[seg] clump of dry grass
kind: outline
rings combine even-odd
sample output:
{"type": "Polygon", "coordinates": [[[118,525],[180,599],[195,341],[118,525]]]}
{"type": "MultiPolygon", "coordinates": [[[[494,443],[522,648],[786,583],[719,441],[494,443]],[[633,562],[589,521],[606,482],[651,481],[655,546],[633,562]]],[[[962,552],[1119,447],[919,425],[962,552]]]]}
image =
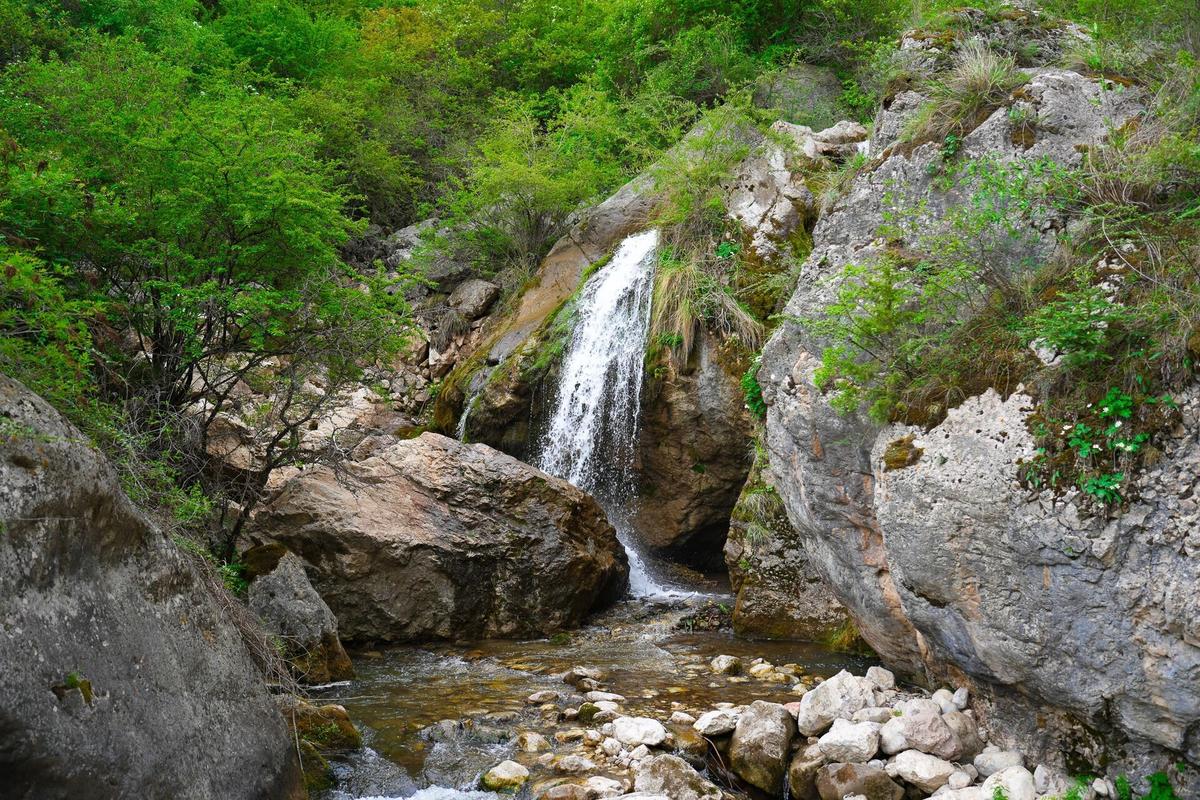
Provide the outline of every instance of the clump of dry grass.
{"type": "Polygon", "coordinates": [[[930,88],[930,100],[906,127],[904,138],[913,142],[940,141],[951,135],[963,136],[970,132],[1009,97],[1011,93],[1028,80],[1027,76],[1017,69],[1015,59],[995,52],[981,39],[970,39],[955,52],[952,67],[935,80],[930,88]]]}

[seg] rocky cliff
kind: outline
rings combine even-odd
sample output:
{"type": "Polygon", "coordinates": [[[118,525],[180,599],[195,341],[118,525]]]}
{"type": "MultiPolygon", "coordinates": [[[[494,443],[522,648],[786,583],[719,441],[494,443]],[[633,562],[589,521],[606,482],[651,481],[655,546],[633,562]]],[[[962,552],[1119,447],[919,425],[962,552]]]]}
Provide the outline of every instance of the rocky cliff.
{"type": "MultiPolygon", "coordinates": [[[[825,344],[798,320],[827,304],[843,266],[867,262],[889,244],[878,233],[899,193],[922,205],[934,227],[964,199],[935,179],[945,155],[941,142],[901,145],[898,138],[927,98],[912,90],[896,94],[877,119],[869,166],[814,230],[814,249],[786,311],[790,318],[766,347],[760,378],[769,407],[766,433],[772,468],[789,518],[799,535],[797,554],[813,565],[885,661],[911,675],[954,676],[1044,713],[1020,734],[1080,757],[1077,765],[1145,761],[1132,769],[1160,768],[1169,759],[1200,760],[1200,581],[1196,515],[1200,424],[1195,390],[1182,397],[1184,421],[1164,443],[1161,460],[1141,478],[1140,498],[1121,514],[1088,513],[1075,490],[1063,496],[1022,488],[1017,463],[1034,452],[1026,420],[1034,404],[1019,386],[969,397],[931,427],[876,424],[864,415],[837,412],[813,379],[825,344]],[[896,441],[914,447],[902,465],[883,456],[896,441]]],[[[1043,66],[1029,70],[1028,83],[957,142],[959,158],[1044,159],[1066,166],[1079,165],[1083,151],[1139,115],[1139,93],[1074,72],[1043,66]],[[1013,104],[1027,104],[1038,121],[1035,138],[1015,135],[1013,104]]],[[[995,254],[999,266],[1014,273],[1029,259],[1046,259],[1069,220],[1051,211],[1015,251],[995,254]]],[[[925,37],[909,37],[902,49],[918,58],[938,58],[938,44],[925,37]]],[[[1042,30],[1044,52],[1058,52],[1059,39],[1079,35],[1077,30],[1042,30]]],[[[992,724],[1000,738],[1017,731],[992,724]]]]}
{"type": "Polygon", "coordinates": [[[118,486],[113,469],[58,412],[17,383],[0,374],[0,684],[6,698],[0,710],[0,795],[19,798],[72,798],[167,797],[207,799],[304,797],[292,739],[225,605],[179,549],[137,512],[118,486]]]}

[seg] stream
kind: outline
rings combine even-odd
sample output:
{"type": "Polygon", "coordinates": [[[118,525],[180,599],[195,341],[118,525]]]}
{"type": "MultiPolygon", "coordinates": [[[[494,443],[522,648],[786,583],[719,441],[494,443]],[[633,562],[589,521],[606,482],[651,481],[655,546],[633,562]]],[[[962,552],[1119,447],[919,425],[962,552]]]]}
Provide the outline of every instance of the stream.
{"type": "MultiPolygon", "coordinates": [[[[697,715],[720,702],[742,704],[761,699],[784,703],[796,699],[790,684],[713,673],[708,663],[719,654],[765,659],[805,677],[827,677],[845,668],[860,675],[874,660],[827,650],[816,644],[744,640],[722,632],[689,632],[678,627],[685,615],[713,599],[697,595],[672,601],[627,600],[595,618],[587,627],[553,639],[404,647],[357,655],[355,681],[324,690],[318,700],[343,704],[364,734],[367,747],[335,764],[340,786],[328,800],[370,797],[414,797],[420,800],[498,797],[492,793],[475,791],[480,774],[504,759],[514,759],[531,769],[530,787],[561,777],[537,761],[544,754],[520,752],[513,737],[530,730],[550,741],[555,755],[583,754],[579,723],[525,702],[533,693],[546,690],[562,693],[565,702],[575,691],[562,681],[562,674],[576,666],[594,667],[604,673],[604,690],[623,695],[622,713],[667,721],[677,709],[697,715]]],[[[668,725],[680,742],[697,735],[686,725],[668,725]]]]}

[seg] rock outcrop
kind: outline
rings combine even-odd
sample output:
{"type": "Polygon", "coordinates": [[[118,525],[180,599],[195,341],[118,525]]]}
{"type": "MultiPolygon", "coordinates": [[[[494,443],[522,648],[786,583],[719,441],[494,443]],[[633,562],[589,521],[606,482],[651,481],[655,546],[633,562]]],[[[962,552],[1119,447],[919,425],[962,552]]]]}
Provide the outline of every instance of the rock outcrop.
{"type": "Polygon", "coordinates": [[[723,554],[736,598],[732,612],[732,623],[735,632],[743,636],[833,643],[849,629],[849,614],[828,590],[806,555],[801,537],[788,519],[764,452],[756,460],[732,513],[723,554]]]}
{"type": "Polygon", "coordinates": [[[672,370],[655,388],[655,395],[644,399],[638,452],[639,502],[634,522],[642,542],[672,559],[704,568],[719,564],[731,514],[751,464],[748,444],[753,430],[740,387],[722,361],[721,344],[713,337],[704,335],[685,370],[672,370]]]}
{"type": "Polygon", "coordinates": [[[121,492],[112,468],[58,412],[16,382],[0,374],[0,682],[5,698],[0,710],[0,795],[17,798],[177,797],[204,800],[304,797],[291,737],[226,606],[183,552],[141,515],[121,492]]]}
{"type": "MultiPolygon", "coordinates": [[[[1184,423],[1144,479],[1139,501],[1114,519],[1082,513],[1073,498],[1031,493],[1018,483],[1017,462],[1034,447],[1024,422],[1032,403],[1019,391],[1006,398],[991,390],[960,405],[930,430],[875,424],[863,416],[839,414],[813,382],[824,345],[800,325],[787,321],[767,346],[759,376],[768,405],[767,439],[776,482],[804,554],[885,661],[911,675],[965,676],[1012,708],[1043,707],[1045,723],[1039,731],[1007,729],[1008,735],[1038,737],[1047,752],[1057,744],[1091,763],[1124,756],[1126,769],[1152,771],[1171,757],[1200,763],[1200,572],[1196,509],[1200,455],[1200,404],[1194,391],[1184,400],[1184,423]],[[923,453],[901,469],[887,470],[882,458],[888,444],[908,435],[923,453]],[[1129,766],[1150,751],[1162,757],[1129,766]]],[[[876,233],[897,193],[924,204],[932,226],[961,199],[932,180],[942,158],[939,143],[899,147],[896,136],[925,99],[912,91],[898,94],[880,114],[870,149],[876,160],[814,229],[815,247],[786,311],[798,317],[828,304],[831,282],[847,264],[868,261],[883,246],[876,233]]],[[[1038,120],[1035,137],[1015,137],[1007,108],[999,108],[961,139],[958,158],[1047,159],[1070,167],[1080,163],[1081,151],[1137,116],[1142,106],[1137,90],[1109,91],[1095,79],[1060,69],[1038,68],[1012,101],[1027,104],[1038,120]]],[[[1045,260],[1067,220],[1052,212],[1013,249],[994,253],[997,266],[1015,270],[1025,259],[1045,260]]],[[[906,40],[905,48],[932,58],[930,43],[906,40]]]]}
{"type": "Polygon", "coordinates": [[[624,552],[601,509],[592,498],[576,488],[483,445],[468,445],[428,432],[383,449],[366,460],[344,464],[338,472],[322,466],[296,476],[254,517],[250,538],[254,543],[279,542],[303,559],[316,588],[338,618],[340,634],[347,640],[395,642],[434,639],[537,636],[578,624],[588,612],[618,595],[626,583],[627,567],[624,552]]]}
{"type": "Polygon", "coordinates": [[[243,557],[255,574],[247,592],[248,605],[263,623],[266,630],[278,639],[283,654],[295,672],[298,680],[310,684],[320,684],[353,678],[353,666],[339,639],[337,621],[332,612],[309,582],[302,561],[295,555],[278,546],[267,545],[253,550],[243,557]]]}

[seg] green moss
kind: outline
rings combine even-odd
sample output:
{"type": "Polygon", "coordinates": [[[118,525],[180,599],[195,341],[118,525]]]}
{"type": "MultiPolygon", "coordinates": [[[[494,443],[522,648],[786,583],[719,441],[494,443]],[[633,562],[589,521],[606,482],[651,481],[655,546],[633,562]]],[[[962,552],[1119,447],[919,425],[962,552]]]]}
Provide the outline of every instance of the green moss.
{"type": "Polygon", "coordinates": [[[890,442],[886,447],[883,458],[885,466],[885,471],[892,471],[901,469],[917,464],[925,450],[914,446],[915,435],[910,434],[890,442]]]}
{"type": "Polygon", "coordinates": [[[93,701],[93,689],[91,681],[78,672],[72,672],[66,675],[65,684],[68,689],[74,689],[80,692],[85,702],[90,706],[93,701]]]}
{"type": "Polygon", "coordinates": [[[871,648],[862,638],[858,629],[853,620],[848,619],[837,628],[832,631],[825,640],[825,645],[830,649],[837,652],[858,653],[868,654],[872,652],[871,648]]]}
{"type": "Polygon", "coordinates": [[[335,776],[329,763],[313,744],[305,740],[301,740],[299,744],[299,751],[305,787],[311,796],[332,789],[335,783],[335,776]]]}

